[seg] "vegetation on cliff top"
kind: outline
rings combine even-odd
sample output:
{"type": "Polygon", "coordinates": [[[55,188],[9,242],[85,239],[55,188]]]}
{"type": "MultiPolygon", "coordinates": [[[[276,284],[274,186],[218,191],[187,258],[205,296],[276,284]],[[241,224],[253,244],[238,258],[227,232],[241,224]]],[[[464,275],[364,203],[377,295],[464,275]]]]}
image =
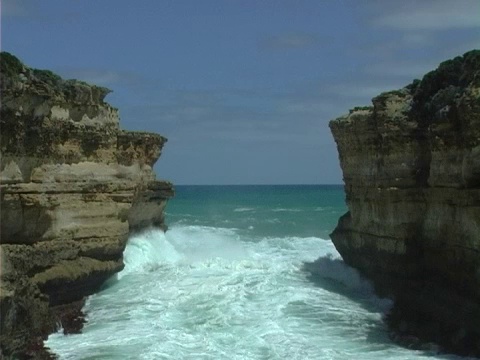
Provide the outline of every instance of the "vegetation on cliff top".
{"type": "MultiPolygon", "coordinates": [[[[414,102],[419,112],[434,112],[432,108],[432,99],[438,102],[440,97],[443,103],[447,103],[446,98],[451,99],[460,96],[470,83],[471,84],[480,87],[480,50],[475,49],[468,52],[463,55],[440,63],[438,68],[426,74],[421,80],[415,79],[403,89],[388,91],[376,96],[375,99],[388,96],[395,95],[402,97],[409,93],[414,96],[414,102]],[[422,109],[418,109],[421,104],[422,109]]],[[[372,109],[372,106],[358,106],[348,110],[350,114],[357,111],[372,109]]]]}
{"type": "Polygon", "coordinates": [[[33,69],[26,66],[16,57],[10,53],[6,52],[0,52],[1,87],[4,94],[21,89],[23,92],[27,88],[31,91],[36,91],[43,96],[62,97],[67,101],[85,97],[85,93],[90,93],[92,103],[103,103],[104,97],[112,91],[108,88],[88,84],[88,83],[74,79],[66,80],[49,70],[33,69]],[[19,86],[17,84],[24,84],[19,86]]]}
{"type": "Polygon", "coordinates": [[[11,54],[7,52],[1,52],[0,55],[0,69],[2,74],[9,77],[18,76],[23,70],[24,66],[18,58],[11,54]]]}
{"type": "Polygon", "coordinates": [[[464,88],[469,84],[474,82],[474,85],[480,85],[480,78],[479,74],[480,64],[480,50],[473,50],[466,53],[462,56],[458,56],[453,59],[442,62],[437,69],[427,73],[419,83],[415,87],[414,95],[417,102],[422,102],[434,95],[440,90],[448,86],[452,86],[464,88]]]}

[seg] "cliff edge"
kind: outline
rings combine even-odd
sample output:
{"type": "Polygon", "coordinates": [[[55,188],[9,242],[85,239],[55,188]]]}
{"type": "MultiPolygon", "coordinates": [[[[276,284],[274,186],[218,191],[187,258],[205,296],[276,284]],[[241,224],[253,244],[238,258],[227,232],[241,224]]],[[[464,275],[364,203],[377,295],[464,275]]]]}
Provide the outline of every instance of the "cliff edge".
{"type": "Polygon", "coordinates": [[[163,211],[167,201],[173,194],[172,183],[156,180],[152,167],[159,157],[166,138],[156,134],[120,130],[118,111],[103,101],[110,90],[74,80],[65,80],[49,71],[28,68],[10,53],[1,53],[1,100],[0,127],[1,131],[0,176],[1,203],[0,274],[0,357],[28,358],[37,356],[45,337],[60,326],[67,332],[76,330],[69,322],[82,322],[76,316],[81,308],[85,297],[97,291],[104,281],[123,268],[123,253],[129,233],[151,226],[165,228],[163,211]]]}
{"type": "Polygon", "coordinates": [[[474,50],[441,64],[438,68],[401,90],[384,93],[373,99],[373,106],[353,109],[348,114],[330,122],[330,127],[336,142],[344,178],[348,211],[339,221],[331,237],[337,249],[346,263],[358,269],[373,281],[379,293],[394,296],[395,304],[387,320],[395,332],[395,338],[400,340],[417,338],[421,341],[432,341],[442,345],[444,350],[464,355],[480,356],[480,50],[474,50]]]}

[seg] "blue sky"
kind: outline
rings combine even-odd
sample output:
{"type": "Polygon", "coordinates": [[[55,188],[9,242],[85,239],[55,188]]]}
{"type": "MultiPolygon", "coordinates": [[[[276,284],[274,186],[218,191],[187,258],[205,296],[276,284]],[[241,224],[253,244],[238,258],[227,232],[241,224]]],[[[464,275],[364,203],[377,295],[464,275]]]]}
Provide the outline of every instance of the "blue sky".
{"type": "Polygon", "coordinates": [[[1,50],[12,52],[29,66],[52,70],[67,78],[76,78],[111,88],[114,92],[106,100],[119,109],[122,128],[162,133],[169,139],[162,156],[155,168],[158,175],[177,184],[316,184],[343,183],[335,144],[328,128],[328,121],[348,112],[348,108],[370,104],[370,99],[381,92],[402,87],[436,67],[440,62],[480,46],[480,1],[476,0],[317,0],[277,1],[221,0],[3,0],[1,4],[2,16],[1,50]]]}

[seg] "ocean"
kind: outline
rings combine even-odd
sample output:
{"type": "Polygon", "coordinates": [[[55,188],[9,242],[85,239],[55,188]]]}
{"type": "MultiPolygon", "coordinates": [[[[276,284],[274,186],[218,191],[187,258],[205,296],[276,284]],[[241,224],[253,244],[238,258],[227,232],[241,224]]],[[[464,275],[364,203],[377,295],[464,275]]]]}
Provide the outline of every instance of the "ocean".
{"type": "Polygon", "coordinates": [[[295,186],[176,186],[176,196],[167,204],[166,219],[169,229],[166,233],[152,229],[130,238],[124,254],[125,269],[107,282],[102,291],[88,298],[86,305],[87,322],[81,334],[63,335],[61,331],[50,336],[46,344],[61,359],[356,359],[461,359],[455,356],[439,355],[433,350],[423,351],[406,349],[391,342],[382,318],[391,306],[391,301],[374,296],[371,284],[353,269],[345,265],[329,239],[329,234],[335,227],[338,219],[346,210],[343,186],[301,185],[295,186]],[[304,264],[317,259],[318,275],[313,276],[305,269],[304,264]]]}

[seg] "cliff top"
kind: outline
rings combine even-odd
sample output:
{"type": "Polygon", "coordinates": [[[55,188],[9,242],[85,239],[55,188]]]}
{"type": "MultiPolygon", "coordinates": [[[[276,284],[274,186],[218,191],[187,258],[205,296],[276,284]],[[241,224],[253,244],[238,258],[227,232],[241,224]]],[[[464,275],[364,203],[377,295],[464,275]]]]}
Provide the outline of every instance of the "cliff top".
{"type": "Polygon", "coordinates": [[[480,50],[471,50],[462,56],[458,56],[453,59],[442,62],[437,69],[426,74],[421,81],[415,80],[409,86],[412,90],[417,101],[421,101],[435,94],[440,90],[450,86],[452,86],[464,88],[468,86],[480,86],[480,50]]]}
{"type": "Polygon", "coordinates": [[[85,103],[95,105],[103,105],[105,96],[112,91],[108,88],[91,85],[75,79],[66,80],[48,70],[33,69],[25,65],[15,56],[7,52],[0,52],[0,89],[2,93],[2,97],[7,98],[21,94],[37,95],[45,99],[52,99],[61,102],[85,103]]]}
{"type": "MultiPolygon", "coordinates": [[[[448,104],[464,95],[468,88],[480,88],[480,50],[475,49],[465,53],[465,54],[443,62],[434,70],[427,73],[421,80],[417,79],[402,89],[384,92],[372,99],[373,106],[367,106],[355,107],[349,111],[349,115],[360,112],[371,111],[376,104],[385,103],[387,98],[396,97],[400,98],[411,97],[411,105],[410,109],[415,112],[426,120],[448,104]]],[[[343,116],[333,121],[341,121],[349,116],[343,116]]]]}

